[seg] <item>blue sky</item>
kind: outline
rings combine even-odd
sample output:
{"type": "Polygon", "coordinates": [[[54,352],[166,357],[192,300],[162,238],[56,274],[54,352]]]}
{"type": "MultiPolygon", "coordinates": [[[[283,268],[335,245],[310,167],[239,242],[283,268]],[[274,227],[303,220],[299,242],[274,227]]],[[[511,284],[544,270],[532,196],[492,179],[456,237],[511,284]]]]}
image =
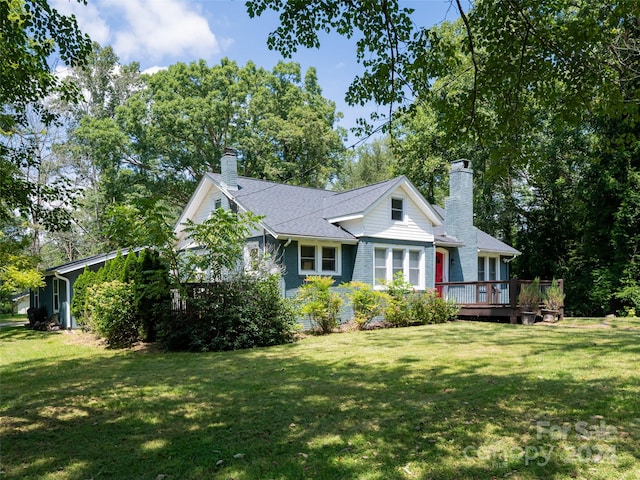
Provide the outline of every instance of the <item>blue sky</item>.
{"type": "MultiPolygon", "coordinates": [[[[203,59],[213,66],[226,56],[241,65],[251,60],[258,66],[270,69],[283,57],[268,49],[266,43],[268,34],[278,26],[278,16],[271,11],[258,18],[249,19],[243,0],[89,0],[86,6],[71,0],[52,0],[51,4],[62,13],[75,13],[82,30],[103,46],[111,44],[122,63],[139,62],[142,70],[152,72],[178,62],[187,63],[203,59]]],[[[335,34],[322,36],[320,49],[299,49],[291,60],[301,64],[303,72],[312,66],[316,68],[319,81],[324,96],[334,101],[345,117],[339,124],[347,129],[353,127],[358,117],[367,116],[376,106],[350,107],[344,102],[344,95],[354,76],[362,72],[362,67],[356,62],[355,42],[335,34]]],[[[426,26],[457,18],[457,10],[450,0],[401,0],[401,5],[416,9],[413,19],[418,24],[426,26]]]]}

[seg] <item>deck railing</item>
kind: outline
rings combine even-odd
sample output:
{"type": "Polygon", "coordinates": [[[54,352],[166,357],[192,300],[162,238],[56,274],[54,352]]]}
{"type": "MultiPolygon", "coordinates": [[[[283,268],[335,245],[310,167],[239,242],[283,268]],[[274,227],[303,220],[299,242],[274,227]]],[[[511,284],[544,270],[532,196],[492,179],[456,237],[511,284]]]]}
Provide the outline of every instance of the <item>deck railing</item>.
{"type": "MultiPolygon", "coordinates": [[[[443,297],[454,300],[461,305],[507,305],[517,307],[517,298],[523,285],[532,283],[532,280],[511,279],[509,280],[481,281],[471,282],[440,282],[436,283],[436,289],[441,292],[443,297]]],[[[547,288],[551,286],[552,280],[540,280],[540,289],[543,296],[547,288]]],[[[561,278],[558,282],[559,287],[564,290],[563,280],[561,278]]]]}

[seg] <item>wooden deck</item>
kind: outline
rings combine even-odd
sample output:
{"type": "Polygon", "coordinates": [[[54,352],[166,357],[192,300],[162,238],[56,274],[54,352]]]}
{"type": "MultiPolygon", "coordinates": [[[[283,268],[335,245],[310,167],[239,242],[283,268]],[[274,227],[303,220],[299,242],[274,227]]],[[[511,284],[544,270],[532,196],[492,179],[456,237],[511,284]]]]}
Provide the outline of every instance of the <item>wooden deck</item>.
{"type": "MultiPolygon", "coordinates": [[[[451,282],[436,283],[436,289],[446,298],[457,301],[461,308],[459,317],[463,318],[486,319],[496,321],[508,319],[509,323],[519,323],[521,309],[516,302],[522,285],[531,283],[531,280],[512,279],[504,281],[451,282]]],[[[543,294],[546,288],[551,285],[551,281],[540,280],[540,288],[543,294]]],[[[564,290],[564,280],[558,279],[558,285],[564,290]]],[[[560,320],[564,315],[563,307],[560,311],[560,320]]]]}

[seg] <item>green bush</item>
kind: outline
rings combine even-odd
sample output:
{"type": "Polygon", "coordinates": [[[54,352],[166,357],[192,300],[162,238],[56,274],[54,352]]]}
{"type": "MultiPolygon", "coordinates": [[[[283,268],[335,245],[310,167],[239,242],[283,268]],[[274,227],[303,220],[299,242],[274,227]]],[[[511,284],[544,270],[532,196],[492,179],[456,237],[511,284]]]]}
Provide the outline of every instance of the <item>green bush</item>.
{"type": "Polygon", "coordinates": [[[426,324],[443,323],[456,318],[459,311],[459,307],[455,302],[443,298],[439,296],[437,290],[428,290],[424,292],[411,294],[406,298],[409,305],[410,323],[426,324]]]}
{"type": "Polygon", "coordinates": [[[428,290],[424,292],[411,292],[411,287],[401,274],[395,276],[388,286],[388,291],[390,299],[384,311],[385,319],[389,324],[395,327],[423,324],[443,323],[456,318],[459,308],[455,302],[439,297],[437,290],[428,290]]]}
{"type": "Polygon", "coordinates": [[[384,315],[386,322],[395,327],[407,326],[413,324],[411,309],[408,300],[408,296],[411,291],[412,286],[405,279],[403,273],[398,273],[393,278],[386,286],[389,299],[384,310],[384,315]]]}
{"type": "Polygon", "coordinates": [[[95,272],[86,267],[81,275],[79,275],[75,282],[74,281],[73,290],[74,294],[71,303],[71,314],[75,317],[79,324],[84,324],[86,315],[88,292],[89,288],[97,283],[97,276],[95,272]]]}
{"type": "Polygon", "coordinates": [[[319,329],[321,333],[325,334],[330,333],[337,327],[339,322],[338,318],[339,312],[343,302],[339,294],[330,290],[334,282],[333,278],[329,277],[315,276],[310,276],[305,278],[305,283],[300,287],[297,298],[302,303],[301,312],[309,317],[312,327],[319,329]]]}
{"type": "MultiPolygon", "coordinates": [[[[74,284],[74,294],[71,306],[71,312],[80,325],[84,325],[99,336],[105,336],[104,332],[112,328],[101,321],[96,324],[96,318],[90,318],[89,306],[92,302],[93,288],[115,281],[128,285],[133,311],[131,320],[132,328],[121,325],[127,332],[122,334],[126,337],[134,330],[140,334],[136,340],[155,341],[157,325],[165,321],[170,314],[171,304],[171,286],[168,268],[161,259],[155,250],[145,249],[138,256],[132,251],[125,257],[119,254],[96,272],[86,269],[78,278],[74,284]]],[[[113,331],[109,335],[114,336],[113,331]]]]}
{"type": "Polygon", "coordinates": [[[119,280],[112,281],[90,286],[87,290],[85,322],[89,329],[97,335],[105,339],[110,347],[130,347],[140,339],[140,326],[136,321],[134,302],[134,289],[132,283],[125,283],[119,280]]]}
{"type": "Polygon", "coordinates": [[[186,308],[164,319],[159,325],[157,337],[166,350],[218,351],[267,346],[291,342],[294,338],[296,317],[291,301],[281,298],[279,286],[279,276],[271,276],[267,278],[257,278],[245,276],[240,276],[227,281],[203,284],[189,284],[182,295],[186,302],[186,308]]]}
{"type": "Polygon", "coordinates": [[[618,312],[619,316],[636,317],[636,312],[640,312],[640,285],[627,285],[613,296],[622,302],[623,306],[618,312]]]}
{"type": "Polygon", "coordinates": [[[341,286],[346,289],[346,295],[351,304],[353,311],[353,319],[356,325],[356,328],[360,330],[367,327],[373,319],[383,313],[385,306],[388,302],[389,296],[384,292],[374,290],[371,285],[363,282],[352,281],[341,286]]]}

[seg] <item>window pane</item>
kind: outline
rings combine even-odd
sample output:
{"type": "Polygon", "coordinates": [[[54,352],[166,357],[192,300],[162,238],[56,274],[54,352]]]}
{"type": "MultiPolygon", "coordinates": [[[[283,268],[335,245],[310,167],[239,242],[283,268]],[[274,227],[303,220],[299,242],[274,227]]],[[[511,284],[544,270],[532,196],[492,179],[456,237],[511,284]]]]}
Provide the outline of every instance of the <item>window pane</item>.
{"type": "Polygon", "coordinates": [[[300,270],[315,271],[315,246],[300,246],[300,270]]]}
{"type": "Polygon", "coordinates": [[[393,220],[403,221],[403,200],[401,199],[392,199],[391,202],[391,216],[393,220]]]}
{"type": "Polygon", "coordinates": [[[375,248],[375,285],[381,285],[386,279],[386,249],[375,248]]]}
{"type": "Polygon", "coordinates": [[[397,273],[403,273],[403,264],[404,250],[393,250],[393,254],[392,273],[395,278],[397,273]]]}
{"type": "Polygon", "coordinates": [[[419,268],[420,252],[418,251],[410,251],[409,254],[409,266],[411,269],[415,268],[419,268]]]}
{"type": "Polygon", "coordinates": [[[478,281],[484,281],[485,279],[485,257],[480,257],[479,255],[478,260],[478,281]]]}
{"type": "Polygon", "coordinates": [[[409,251],[409,282],[413,285],[418,286],[420,283],[419,278],[420,280],[420,252],[416,251],[409,251]]]}
{"type": "Polygon", "coordinates": [[[497,278],[496,265],[496,258],[490,257],[489,260],[489,280],[496,280],[497,278]]]}
{"type": "Polygon", "coordinates": [[[336,272],[336,247],[322,247],[322,270],[327,271],[336,272]]]}

